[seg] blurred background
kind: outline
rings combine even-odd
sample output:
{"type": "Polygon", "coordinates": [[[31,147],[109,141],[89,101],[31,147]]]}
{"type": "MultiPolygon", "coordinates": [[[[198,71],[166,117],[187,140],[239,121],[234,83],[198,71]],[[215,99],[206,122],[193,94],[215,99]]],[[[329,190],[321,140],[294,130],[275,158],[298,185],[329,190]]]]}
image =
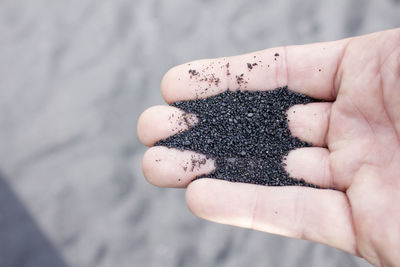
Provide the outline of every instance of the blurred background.
{"type": "Polygon", "coordinates": [[[400,0],[261,1],[257,0],[238,1],[136,0],[74,0],[68,1],[46,0],[0,0],[0,266],[30,266],[34,267],[61,266],[166,266],[370,266],[364,261],[323,245],[210,223],[197,218],[187,210],[184,200],[184,190],[155,188],[146,182],[141,171],[141,157],[145,149],[139,142],[136,133],[136,125],[139,114],[152,105],[163,103],[159,90],[160,81],[164,73],[172,66],[196,59],[239,54],[275,46],[332,40],[400,26],[400,0]]]}

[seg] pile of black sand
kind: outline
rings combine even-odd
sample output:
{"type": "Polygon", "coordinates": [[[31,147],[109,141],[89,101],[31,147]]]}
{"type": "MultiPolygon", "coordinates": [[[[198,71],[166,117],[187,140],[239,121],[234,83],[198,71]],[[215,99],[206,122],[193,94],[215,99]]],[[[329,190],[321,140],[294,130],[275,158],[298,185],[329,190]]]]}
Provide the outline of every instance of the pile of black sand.
{"type": "Polygon", "coordinates": [[[174,103],[170,105],[183,110],[188,113],[194,113],[198,118],[198,123],[187,131],[181,132],[157,143],[156,145],[199,152],[216,161],[216,169],[212,173],[196,178],[208,177],[238,182],[277,186],[296,185],[315,186],[307,183],[302,179],[291,178],[285,170],[282,162],[291,150],[302,147],[308,147],[312,145],[292,136],[288,127],[286,111],[292,106],[298,104],[305,104],[319,101],[304,95],[293,92],[284,87],[266,91],[226,91],[218,95],[207,98],[174,103]]]}

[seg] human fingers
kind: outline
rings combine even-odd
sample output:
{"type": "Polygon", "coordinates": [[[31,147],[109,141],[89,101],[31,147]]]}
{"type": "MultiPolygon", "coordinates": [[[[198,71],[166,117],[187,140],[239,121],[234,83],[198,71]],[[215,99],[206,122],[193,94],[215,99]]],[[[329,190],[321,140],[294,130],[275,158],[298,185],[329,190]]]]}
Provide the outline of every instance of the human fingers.
{"type": "Polygon", "coordinates": [[[297,105],[293,106],[287,111],[288,117],[288,124],[291,132],[294,137],[297,137],[303,141],[312,143],[313,146],[326,147],[327,145],[327,137],[329,125],[332,103],[328,102],[321,103],[310,103],[306,105],[297,105]]]}
{"type": "MultiPolygon", "coordinates": [[[[166,138],[174,134],[187,130],[197,123],[197,117],[193,114],[189,114],[177,108],[168,106],[154,106],[143,112],[138,121],[138,135],[143,144],[149,146],[153,145],[158,141],[166,138]]],[[[304,141],[310,142],[315,146],[326,147],[326,136],[329,124],[329,120],[331,103],[328,102],[324,103],[312,103],[305,105],[295,105],[288,110],[288,122],[292,135],[299,138],[304,141]]]]}
{"type": "Polygon", "coordinates": [[[212,172],[215,168],[214,161],[201,154],[190,151],[182,151],[175,149],[171,149],[160,146],[156,146],[148,149],[143,156],[142,165],[143,173],[146,179],[152,184],[161,187],[186,187],[195,177],[212,172]]]}
{"type": "Polygon", "coordinates": [[[290,151],[288,155],[284,161],[286,170],[290,176],[299,179],[303,179],[307,182],[318,186],[322,188],[334,188],[333,178],[330,169],[330,153],[328,149],[319,147],[307,147],[303,148],[300,148],[290,151]]]}
{"type": "Polygon", "coordinates": [[[195,124],[196,124],[197,120],[196,115],[187,113],[177,108],[169,106],[153,106],[143,112],[139,118],[138,123],[137,129],[139,138],[142,143],[147,146],[152,146],[158,141],[166,138],[170,136],[181,132],[187,130],[195,124]]]}
{"type": "Polygon", "coordinates": [[[355,237],[352,225],[349,203],[344,193],[337,191],[294,186],[284,187],[271,187],[256,185],[230,182],[212,179],[200,179],[191,183],[187,188],[186,199],[188,206],[193,213],[205,219],[220,223],[254,229],[271,233],[323,243],[340,249],[353,254],[357,254],[355,237]]]}
{"type": "Polygon", "coordinates": [[[162,81],[161,89],[163,96],[167,103],[184,100],[203,98],[218,94],[226,90],[262,90],[273,89],[287,85],[291,90],[308,95],[317,99],[334,100],[336,96],[336,73],[342,57],[344,49],[348,40],[341,40],[333,42],[319,43],[299,46],[279,47],[255,52],[238,56],[199,60],[175,67],[168,71],[162,81]]]}

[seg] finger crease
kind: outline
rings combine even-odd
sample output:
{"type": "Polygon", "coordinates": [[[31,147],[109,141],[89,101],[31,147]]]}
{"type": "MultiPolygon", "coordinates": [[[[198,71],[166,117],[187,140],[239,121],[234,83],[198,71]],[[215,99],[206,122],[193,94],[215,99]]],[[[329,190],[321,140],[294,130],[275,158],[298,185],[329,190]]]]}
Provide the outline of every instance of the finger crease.
{"type": "Polygon", "coordinates": [[[289,72],[288,68],[289,68],[287,57],[288,59],[287,52],[287,46],[283,46],[283,54],[284,60],[283,58],[285,73],[284,80],[284,84],[287,85],[289,84],[289,72]]]}
{"type": "Polygon", "coordinates": [[[256,229],[254,228],[255,226],[256,218],[259,202],[259,186],[255,186],[254,198],[253,205],[251,211],[251,217],[249,227],[251,229],[256,229]]]}
{"type": "Polygon", "coordinates": [[[332,99],[336,99],[336,96],[338,93],[342,77],[341,78],[341,73],[339,73],[340,69],[348,47],[351,41],[352,40],[348,40],[344,46],[342,50],[342,52],[338,58],[336,66],[336,71],[334,72],[334,76],[332,80],[333,83],[332,88],[331,95],[332,99]]]}
{"type": "Polygon", "coordinates": [[[294,236],[301,239],[306,239],[306,234],[305,234],[303,225],[305,209],[305,202],[302,188],[297,189],[297,195],[295,203],[294,220],[294,236]]]}

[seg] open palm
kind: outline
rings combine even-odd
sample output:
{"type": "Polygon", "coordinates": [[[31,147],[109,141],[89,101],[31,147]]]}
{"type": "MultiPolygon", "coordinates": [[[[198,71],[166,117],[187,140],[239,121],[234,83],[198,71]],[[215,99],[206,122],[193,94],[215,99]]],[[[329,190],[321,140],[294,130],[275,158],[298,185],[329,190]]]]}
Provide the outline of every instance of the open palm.
{"type": "MultiPolygon", "coordinates": [[[[228,90],[267,90],[287,85],[290,89],[325,101],[325,102],[294,106],[288,110],[289,126],[293,135],[305,141],[313,143],[313,147],[294,150],[287,156],[287,171],[294,177],[304,178],[308,182],[333,190],[293,186],[289,187],[272,187],[223,181],[214,179],[201,179],[191,182],[196,176],[211,172],[214,167],[213,161],[191,151],[182,151],[160,147],[151,147],[143,157],[143,169],[145,177],[155,185],[169,187],[187,187],[186,201],[190,209],[199,216],[214,221],[323,243],[363,257],[377,266],[394,266],[400,263],[400,132],[400,29],[327,43],[275,48],[234,57],[196,61],[173,68],[165,76],[162,83],[162,93],[167,102],[207,97],[228,90]],[[185,169],[184,165],[194,157],[203,158],[202,163],[185,169]]],[[[158,141],[196,124],[196,117],[170,106],[155,106],[144,112],[138,121],[138,135],[145,145],[153,145],[158,141]]]]}

